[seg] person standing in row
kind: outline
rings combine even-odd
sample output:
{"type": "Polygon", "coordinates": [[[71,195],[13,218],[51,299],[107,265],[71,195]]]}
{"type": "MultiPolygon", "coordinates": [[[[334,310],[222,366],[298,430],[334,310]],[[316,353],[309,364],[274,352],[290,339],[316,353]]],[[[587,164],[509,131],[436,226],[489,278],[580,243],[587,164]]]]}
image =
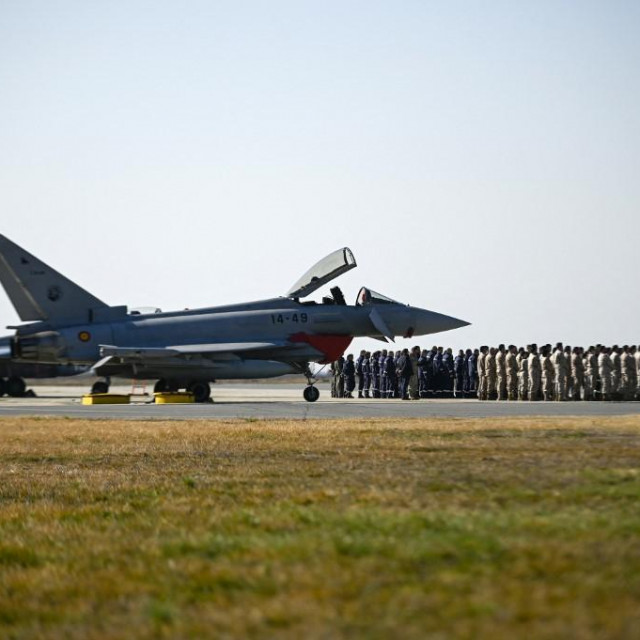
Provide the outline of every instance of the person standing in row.
{"type": "Polygon", "coordinates": [[[507,400],[507,386],[506,363],[506,352],[504,344],[500,344],[495,354],[496,370],[496,392],[498,400],[507,400]]]}
{"type": "Polygon", "coordinates": [[[497,397],[497,377],[496,356],[497,350],[493,347],[491,347],[485,360],[485,364],[487,383],[487,399],[492,400],[497,397]]]}
{"type": "Polygon", "coordinates": [[[355,372],[356,372],[353,354],[348,354],[347,358],[344,364],[343,370],[345,389],[344,398],[353,398],[353,392],[355,388],[355,372]]]}
{"type": "Polygon", "coordinates": [[[529,365],[528,352],[522,351],[518,367],[518,400],[522,401],[527,400],[530,386],[529,383],[529,365]]]}
{"type": "Polygon", "coordinates": [[[613,367],[609,353],[609,349],[603,346],[598,357],[598,373],[600,380],[600,396],[601,400],[609,400],[611,395],[611,387],[613,367]]]}
{"type": "Polygon", "coordinates": [[[510,401],[517,400],[519,383],[518,376],[518,370],[517,349],[514,345],[510,345],[505,358],[507,392],[507,396],[510,401]]]}
{"type": "Polygon", "coordinates": [[[555,382],[554,399],[558,401],[562,401],[566,400],[567,365],[564,354],[562,343],[558,343],[555,348],[551,357],[551,361],[553,365],[555,382]]]}
{"type": "Polygon", "coordinates": [[[478,396],[480,400],[487,400],[487,388],[486,365],[486,360],[488,347],[482,346],[479,351],[480,351],[477,361],[478,383],[478,396]]]}
{"type": "Polygon", "coordinates": [[[420,357],[420,346],[416,346],[411,349],[409,358],[411,369],[411,375],[408,384],[408,394],[411,399],[419,399],[419,380],[418,361],[420,357]]]}
{"type": "Polygon", "coordinates": [[[571,362],[572,392],[571,398],[575,401],[581,400],[585,392],[585,367],[581,349],[578,347],[574,347],[571,357],[570,364],[571,362]]]}
{"type": "Polygon", "coordinates": [[[528,372],[529,380],[528,399],[531,401],[536,401],[540,399],[542,380],[542,367],[540,358],[538,354],[537,346],[535,343],[527,347],[528,354],[528,372]]]}
{"type": "Polygon", "coordinates": [[[554,365],[551,359],[548,346],[545,346],[542,350],[541,370],[542,374],[542,388],[544,400],[549,401],[554,398],[555,384],[554,375],[555,377],[555,370],[554,365]]]}

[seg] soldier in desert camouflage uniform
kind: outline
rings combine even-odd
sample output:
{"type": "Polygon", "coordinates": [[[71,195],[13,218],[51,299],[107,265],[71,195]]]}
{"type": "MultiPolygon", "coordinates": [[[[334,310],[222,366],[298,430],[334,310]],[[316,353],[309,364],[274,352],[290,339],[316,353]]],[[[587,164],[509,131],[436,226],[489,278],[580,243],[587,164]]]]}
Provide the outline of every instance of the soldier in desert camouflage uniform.
{"type": "Polygon", "coordinates": [[[485,371],[487,382],[487,400],[495,400],[497,397],[497,380],[496,357],[497,350],[495,348],[491,347],[485,361],[485,371]]]}
{"type": "Polygon", "coordinates": [[[542,379],[542,385],[543,397],[545,401],[549,401],[554,398],[555,384],[555,369],[550,357],[549,347],[545,346],[542,351],[541,365],[542,379]]]}
{"type": "Polygon", "coordinates": [[[541,393],[541,389],[542,373],[540,356],[539,356],[536,343],[527,347],[528,357],[528,370],[529,380],[528,399],[531,401],[536,401],[540,399],[541,393]]]}
{"type": "Polygon", "coordinates": [[[524,401],[528,399],[529,385],[529,352],[522,352],[518,367],[518,400],[524,401]]]}
{"type": "Polygon", "coordinates": [[[510,345],[505,358],[505,363],[507,374],[507,393],[509,401],[517,400],[519,383],[518,376],[518,370],[517,349],[514,345],[510,345]]]}
{"type": "Polygon", "coordinates": [[[507,400],[507,380],[506,357],[505,344],[500,344],[495,356],[496,368],[496,376],[497,394],[498,400],[507,400]]]}
{"type": "Polygon", "coordinates": [[[603,347],[598,358],[598,372],[600,380],[600,396],[601,400],[611,400],[611,382],[613,367],[609,354],[609,349],[603,347]]]}

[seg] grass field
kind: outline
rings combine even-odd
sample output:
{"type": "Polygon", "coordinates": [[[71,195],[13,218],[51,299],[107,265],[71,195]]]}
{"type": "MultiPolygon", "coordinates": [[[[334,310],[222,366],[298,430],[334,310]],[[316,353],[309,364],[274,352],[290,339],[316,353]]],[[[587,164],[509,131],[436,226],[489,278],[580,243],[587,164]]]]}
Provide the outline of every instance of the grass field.
{"type": "Polygon", "coordinates": [[[463,420],[127,422],[50,419],[0,420],[0,638],[120,638],[196,637],[311,638],[640,638],[640,417],[602,419],[508,419],[463,420]]]}

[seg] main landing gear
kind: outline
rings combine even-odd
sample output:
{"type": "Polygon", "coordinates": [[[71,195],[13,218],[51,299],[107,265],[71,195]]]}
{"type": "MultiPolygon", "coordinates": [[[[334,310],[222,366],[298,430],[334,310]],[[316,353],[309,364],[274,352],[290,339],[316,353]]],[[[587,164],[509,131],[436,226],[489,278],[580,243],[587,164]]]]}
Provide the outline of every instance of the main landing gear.
{"type": "Polygon", "coordinates": [[[110,384],[109,385],[109,381],[96,381],[91,388],[91,394],[104,394],[108,393],[110,384]]]}
{"type": "Polygon", "coordinates": [[[181,388],[186,388],[186,391],[193,394],[196,403],[204,403],[209,401],[211,396],[211,388],[209,383],[205,381],[191,381],[186,384],[174,380],[160,379],[154,384],[154,393],[165,393],[176,392],[181,388]]]}

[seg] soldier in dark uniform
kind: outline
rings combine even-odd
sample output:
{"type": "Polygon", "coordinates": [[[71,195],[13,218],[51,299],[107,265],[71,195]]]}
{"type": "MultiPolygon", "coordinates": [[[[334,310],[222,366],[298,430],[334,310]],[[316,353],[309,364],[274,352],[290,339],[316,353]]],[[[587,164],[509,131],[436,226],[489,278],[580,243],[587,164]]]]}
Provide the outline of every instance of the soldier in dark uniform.
{"type": "Polygon", "coordinates": [[[478,390],[478,372],[477,367],[478,357],[480,353],[478,349],[474,349],[470,356],[469,355],[468,364],[469,388],[469,392],[475,395],[478,390]]]}
{"type": "Polygon", "coordinates": [[[463,350],[459,350],[458,355],[453,359],[454,389],[453,387],[454,397],[459,398],[464,397],[465,362],[465,354],[463,350]]]}
{"type": "Polygon", "coordinates": [[[453,358],[452,349],[448,348],[443,353],[441,362],[442,378],[442,390],[448,393],[452,391],[454,374],[453,369],[453,358]]]}
{"type": "Polygon", "coordinates": [[[396,388],[395,361],[393,350],[389,350],[385,363],[385,367],[384,372],[386,380],[385,384],[386,388],[387,398],[393,398],[397,396],[395,392],[396,388]]]}
{"type": "Polygon", "coordinates": [[[354,364],[355,368],[355,373],[357,377],[358,383],[358,398],[363,398],[364,384],[364,372],[363,374],[362,364],[365,357],[366,351],[363,349],[354,364]]]}
{"type": "Polygon", "coordinates": [[[362,357],[361,367],[363,383],[362,387],[363,395],[366,399],[370,397],[371,375],[371,367],[370,352],[365,352],[363,359],[362,357]]]}
{"type": "Polygon", "coordinates": [[[373,398],[380,398],[379,383],[379,375],[380,371],[379,364],[380,351],[375,351],[372,355],[370,359],[371,381],[371,393],[373,398]]]}
{"type": "Polygon", "coordinates": [[[399,397],[404,400],[409,400],[408,389],[409,381],[412,374],[412,368],[408,349],[404,348],[396,360],[396,374],[399,384],[399,397]]]}
{"type": "Polygon", "coordinates": [[[421,353],[421,354],[418,360],[419,390],[420,398],[426,398],[428,389],[427,382],[427,368],[431,365],[428,361],[428,352],[425,348],[421,353]]]}
{"type": "Polygon", "coordinates": [[[434,392],[438,394],[442,391],[443,387],[442,362],[443,349],[441,346],[435,349],[435,353],[432,360],[433,382],[434,392]]]}
{"type": "Polygon", "coordinates": [[[464,361],[463,365],[464,369],[463,374],[463,390],[465,394],[469,393],[471,387],[472,381],[469,372],[469,359],[473,353],[471,349],[466,349],[464,356],[464,361]]]}
{"type": "Polygon", "coordinates": [[[385,363],[387,356],[387,350],[385,349],[380,353],[378,361],[379,381],[379,396],[382,398],[386,398],[386,384],[385,367],[385,363]]]}
{"type": "Polygon", "coordinates": [[[353,398],[353,392],[355,388],[355,364],[353,358],[353,354],[348,354],[347,358],[344,364],[343,370],[343,374],[345,383],[345,393],[344,397],[349,398],[353,398]]]}

